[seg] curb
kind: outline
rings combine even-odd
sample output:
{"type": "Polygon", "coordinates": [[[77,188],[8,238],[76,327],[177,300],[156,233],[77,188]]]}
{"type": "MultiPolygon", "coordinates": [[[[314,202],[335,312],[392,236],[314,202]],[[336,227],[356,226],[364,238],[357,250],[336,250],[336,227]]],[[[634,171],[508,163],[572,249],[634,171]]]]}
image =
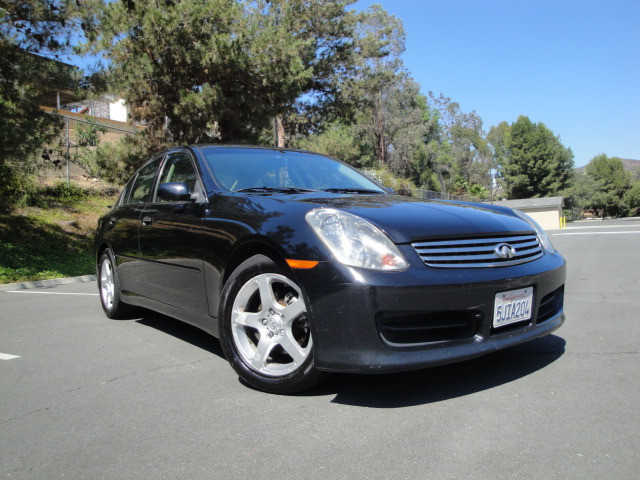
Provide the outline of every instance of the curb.
{"type": "Polygon", "coordinates": [[[95,281],[97,279],[96,275],[87,275],[83,276],[51,279],[5,284],[0,284],[0,291],[17,290],[52,286],[75,283],[83,283],[95,281]]]}

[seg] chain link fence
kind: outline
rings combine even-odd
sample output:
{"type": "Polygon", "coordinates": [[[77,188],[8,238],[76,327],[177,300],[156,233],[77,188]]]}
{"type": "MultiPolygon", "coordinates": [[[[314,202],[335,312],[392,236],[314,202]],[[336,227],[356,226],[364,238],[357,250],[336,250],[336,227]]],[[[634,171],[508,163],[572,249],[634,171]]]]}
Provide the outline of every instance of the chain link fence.
{"type": "Polygon", "coordinates": [[[450,200],[454,201],[475,202],[482,202],[483,200],[474,197],[468,196],[457,195],[428,190],[421,189],[417,189],[413,192],[418,198],[425,199],[431,199],[450,200]]]}
{"type": "Polygon", "coordinates": [[[61,118],[63,122],[63,128],[57,140],[50,144],[43,154],[37,177],[39,186],[44,188],[63,183],[101,192],[111,192],[118,190],[120,186],[106,180],[102,175],[97,153],[98,149],[110,143],[118,142],[123,136],[134,135],[139,131],[140,127],[122,122],[91,116],[85,114],[51,109],[46,108],[48,112],[61,118]]]}
{"type": "MultiPolygon", "coordinates": [[[[43,157],[42,167],[38,173],[40,187],[53,186],[62,182],[68,185],[76,185],[84,189],[91,189],[100,192],[112,192],[121,186],[108,181],[101,173],[101,168],[97,161],[96,151],[101,146],[118,141],[124,136],[137,134],[141,127],[134,125],[80,113],[44,108],[50,113],[61,117],[64,123],[64,127],[58,142],[48,148],[43,157]]],[[[471,202],[482,202],[483,200],[475,197],[458,195],[422,189],[411,188],[410,193],[400,188],[397,193],[408,195],[423,199],[449,200],[471,202]]],[[[103,101],[90,105],[88,113],[102,115],[104,108],[103,101]]],[[[365,169],[364,173],[383,182],[374,171],[365,169]]],[[[76,106],[86,106],[88,102],[84,101],[76,106]]],[[[64,107],[74,107],[73,103],[64,107]]]]}

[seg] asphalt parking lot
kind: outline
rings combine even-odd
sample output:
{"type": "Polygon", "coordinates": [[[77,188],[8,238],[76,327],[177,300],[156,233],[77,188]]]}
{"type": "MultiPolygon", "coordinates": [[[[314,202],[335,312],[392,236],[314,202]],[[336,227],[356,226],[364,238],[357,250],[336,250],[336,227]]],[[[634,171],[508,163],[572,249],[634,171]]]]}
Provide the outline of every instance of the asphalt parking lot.
{"type": "Polygon", "coordinates": [[[410,373],[383,376],[335,375],[326,383],[300,396],[276,396],[254,391],[241,384],[225,360],[217,340],[175,320],[150,313],[138,320],[110,321],[101,312],[95,281],[0,293],[0,475],[5,478],[36,479],[257,478],[368,479],[637,478],[640,467],[640,219],[579,222],[550,234],[555,247],[565,255],[568,263],[564,326],[549,337],[467,362],[410,373]]]}

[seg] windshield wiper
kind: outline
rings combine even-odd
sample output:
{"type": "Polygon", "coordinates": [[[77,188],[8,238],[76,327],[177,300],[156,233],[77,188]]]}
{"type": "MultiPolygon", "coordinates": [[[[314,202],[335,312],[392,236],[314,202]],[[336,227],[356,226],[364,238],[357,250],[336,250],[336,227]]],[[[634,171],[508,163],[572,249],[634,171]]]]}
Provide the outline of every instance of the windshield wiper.
{"type": "Polygon", "coordinates": [[[287,193],[297,193],[314,192],[315,190],[308,189],[295,187],[270,187],[265,186],[261,187],[250,187],[237,190],[236,192],[264,192],[287,193]]]}
{"type": "Polygon", "coordinates": [[[376,194],[380,194],[385,193],[378,190],[358,188],[326,188],[328,189],[323,189],[323,191],[335,193],[342,193],[365,194],[372,193],[376,194]]]}

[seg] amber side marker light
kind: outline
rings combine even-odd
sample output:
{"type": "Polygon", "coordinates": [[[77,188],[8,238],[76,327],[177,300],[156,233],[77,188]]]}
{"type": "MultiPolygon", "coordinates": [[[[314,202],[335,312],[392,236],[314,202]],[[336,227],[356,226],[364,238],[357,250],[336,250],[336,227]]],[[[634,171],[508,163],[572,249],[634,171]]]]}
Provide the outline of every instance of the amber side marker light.
{"type": "Polygon", "coordinates": [[[302,260],[286,259],[287,264],[292,268],[301,269],[310,269],[315,267],[319,262],[317,261],[302,260]]]}

